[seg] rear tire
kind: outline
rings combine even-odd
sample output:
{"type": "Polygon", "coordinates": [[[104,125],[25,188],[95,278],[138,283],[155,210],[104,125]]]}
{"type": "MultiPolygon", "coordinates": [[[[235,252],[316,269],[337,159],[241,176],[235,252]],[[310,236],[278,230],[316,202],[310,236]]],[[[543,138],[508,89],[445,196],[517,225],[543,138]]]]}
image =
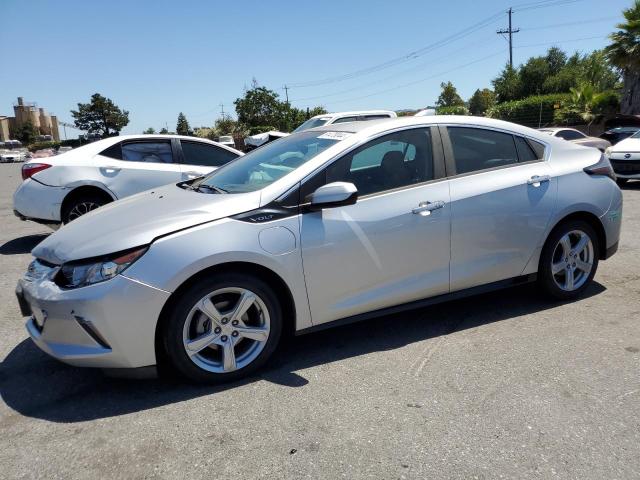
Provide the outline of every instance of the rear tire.
{"type": "Polygon", "coordinates": [[[282,310],[275,293],[265,282],[253,276],[237,273],[226,273],[213,275],[195,284],[182,294],[171,310],[162,329],[162,341],[168,360],[179,373],[193,382],[213,384],[236,380],[247,376],[264,365],[277,348],[282,330],[282,310]]]}
{"type": "Polygon", "coordinates": [[[63,207],[62,218],[63,223],[66,224],[78,218],[83,215],[104,205],[110,202],[105,197],[95,194],[89,193],[87,194],[83,194],[71,200],[63,207]]]}
{"type": "Polygon", "coordinates": [[[538,283],[544,292],[555,299],[568,300],[579,297],[590,284],[596,272],[598,264],[599,250],[598,238],[594,230],[587,222],[580,220],[569,220],[559,225],[550,233],[542,252],[538,272],[538,283]]]}

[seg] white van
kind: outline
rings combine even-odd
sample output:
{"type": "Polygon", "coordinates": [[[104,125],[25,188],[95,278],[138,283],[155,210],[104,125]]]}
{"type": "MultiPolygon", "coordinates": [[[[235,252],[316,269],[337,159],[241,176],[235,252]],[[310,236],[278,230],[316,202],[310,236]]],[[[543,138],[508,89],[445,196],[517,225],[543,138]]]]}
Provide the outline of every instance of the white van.
{"type": "Polygon", "coordinates": [[[316,127],[332,124],[360,121],[366,121],[390,118],[396,118],[397,116],[394,111],[382,110],[371,110],[369,111],[354,111],[333,113],[317,115],[306,121],[294,130],[293,132],[297,132],[316,127]]]}

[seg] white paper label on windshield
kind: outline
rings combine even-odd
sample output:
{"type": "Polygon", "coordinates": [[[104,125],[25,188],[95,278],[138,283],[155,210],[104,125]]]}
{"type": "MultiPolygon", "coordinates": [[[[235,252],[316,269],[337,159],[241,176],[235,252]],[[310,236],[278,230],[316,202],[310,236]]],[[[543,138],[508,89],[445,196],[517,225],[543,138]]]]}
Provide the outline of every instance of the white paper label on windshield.
{"type": "Polygon", "coordinates": [[[348,132],[337,132],[331,131],[323,134],[318,137],[320,139],[326,139],[340,141],[345,139],[352,135],[352,133],[348,132]]]}

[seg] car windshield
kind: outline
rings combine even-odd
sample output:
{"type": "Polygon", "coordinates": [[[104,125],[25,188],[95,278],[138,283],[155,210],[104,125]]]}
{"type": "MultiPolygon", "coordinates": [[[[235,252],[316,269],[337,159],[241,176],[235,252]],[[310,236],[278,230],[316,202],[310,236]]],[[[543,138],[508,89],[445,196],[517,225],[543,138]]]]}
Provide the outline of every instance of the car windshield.
{"type": "Polygon", "coordinates": [[[640,138],[640,130],[639,130],[630,137],[632,138],[640,138]]]}
{"type": "Polygon", "coordinates": [[[330,117],[322,117],[318,118],[312,118],[306,121],[294,130],[292,133],[294,133],[313,128],[325,125],[330,119],[330,117]]]}
{"type": "Polygon", "coordinates": [[[208,190],[220,193],[245,193],[262,189],[296,169],[322,152],[351,134],[344,132],[304,132],[279,139],[263,146],[231,162],[200,180],[194,183],[191,188],[202,191],[208,190]]]}

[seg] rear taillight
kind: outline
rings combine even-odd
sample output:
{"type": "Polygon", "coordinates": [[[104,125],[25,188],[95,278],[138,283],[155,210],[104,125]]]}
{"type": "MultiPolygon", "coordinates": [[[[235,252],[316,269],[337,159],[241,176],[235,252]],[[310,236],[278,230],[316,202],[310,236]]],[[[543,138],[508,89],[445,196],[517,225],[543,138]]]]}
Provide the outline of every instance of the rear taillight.
{"type": "Polygon", "coordinates": [[[27,163],[22,165],[22,179],[25,180],[32,177],[35,174],[46,169],[50,168],[51,166],[50,164],[40,163],[27,163]]]}
{"type": "Polygon", "coordinates": [[[616,181],[616,176],[612,167],[608,159],[605,155],[601,155],[600,160],[595,164],[584,168],[585,172],[590,175],[600,175],[607,176],[613,180],[616,181]]]}

